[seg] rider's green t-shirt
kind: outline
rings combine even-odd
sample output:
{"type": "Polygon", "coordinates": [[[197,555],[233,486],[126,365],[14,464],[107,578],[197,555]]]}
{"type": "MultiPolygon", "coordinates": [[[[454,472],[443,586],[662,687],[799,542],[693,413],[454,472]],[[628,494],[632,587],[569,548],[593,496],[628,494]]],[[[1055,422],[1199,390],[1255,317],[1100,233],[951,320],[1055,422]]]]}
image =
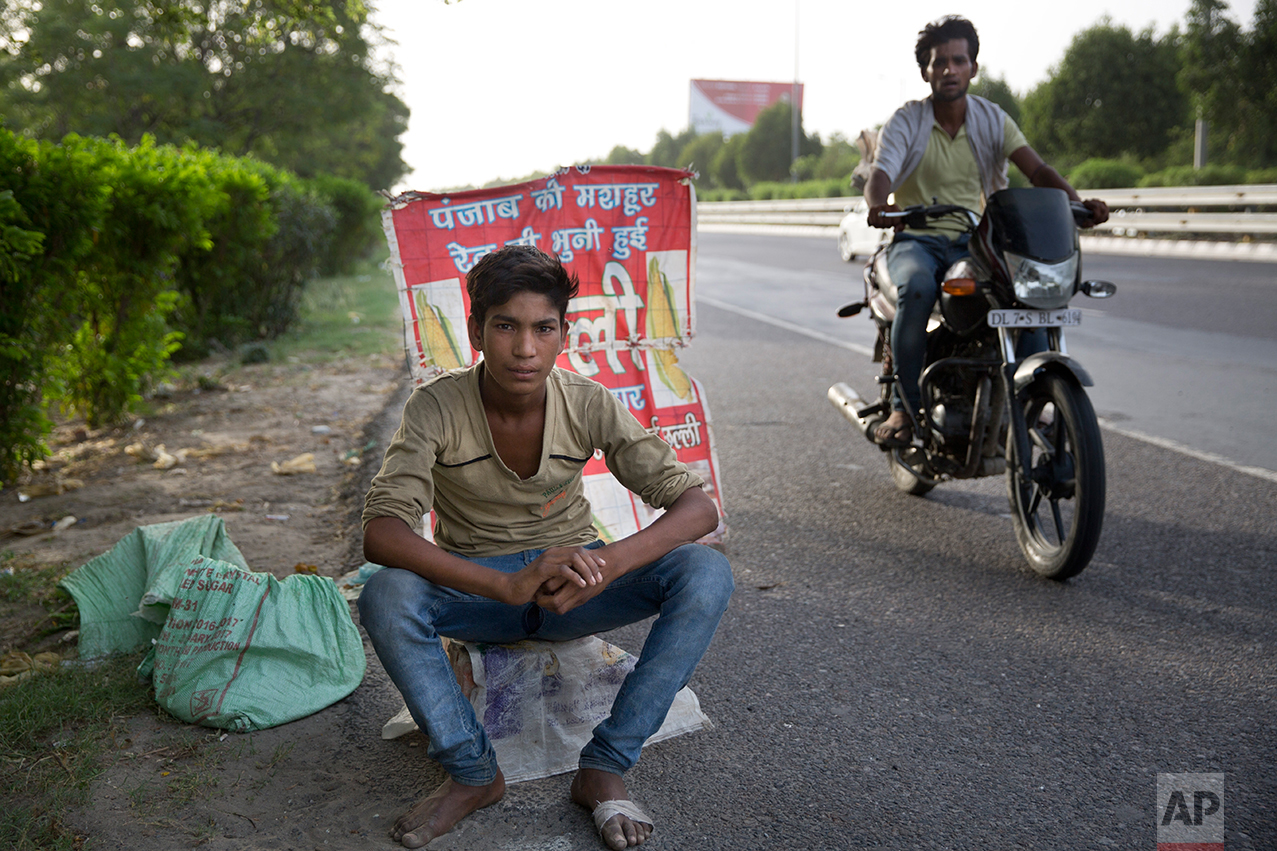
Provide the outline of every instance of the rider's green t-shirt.
{"type": "MultiPolygon", "coordinates": [[[[933,123],[926,150],[920,163],[895,192],[895,203],[901,207],[938,203],[959,205],[978,212],[982,209],[980,174],[967,135],[965,122],[953,139],[938,123],[933,123]]],[[[1028,144],[1025,135],[1009,116],[1005,120],[1002,156],[1007,157],[1016,150],[1028,144]]],[[[928,235],[944,235],[954,240],[964,231],[955,224],[951,225],[939,219],[930,230],[909,230],[913,233],[928,235]]]]}

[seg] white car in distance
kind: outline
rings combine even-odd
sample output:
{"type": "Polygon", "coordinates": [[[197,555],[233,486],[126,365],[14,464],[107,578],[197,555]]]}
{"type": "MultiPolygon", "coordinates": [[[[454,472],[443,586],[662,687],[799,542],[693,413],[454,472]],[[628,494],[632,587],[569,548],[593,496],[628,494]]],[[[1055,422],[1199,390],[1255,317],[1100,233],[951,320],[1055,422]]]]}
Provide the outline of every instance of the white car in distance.
{"type": "Polygon", "coordinates": [[[891,230],[871,227],[867,223],[868,204],[863,197],[859,197],[849,206],[840,222],[838,232],[838,248],[843,261],[849,262],[859,257],[869,257],[883,241],[890,238],[891,230]]]}

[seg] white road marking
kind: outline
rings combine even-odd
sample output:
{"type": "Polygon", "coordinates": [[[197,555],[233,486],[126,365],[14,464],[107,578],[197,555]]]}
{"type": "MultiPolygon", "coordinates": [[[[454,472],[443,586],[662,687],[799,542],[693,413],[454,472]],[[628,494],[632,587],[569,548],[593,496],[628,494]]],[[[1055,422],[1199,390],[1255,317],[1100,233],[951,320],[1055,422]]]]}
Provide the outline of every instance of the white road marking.
{"type": "Polygon", "coordinates": [[[762,322],[823,342],[869,357],[873,356],[873,349],[854,343],[844,341],[830,335],[777,318],[699,294],[696,295],[697,301],[762,322]]]}
{"type": "Polygon", "coordinates": [[[1099,424],[1104,428],[1118,434],[1225,467],[1272,482],[1277,482],[1277,472],[1260,467],[1240,465],[1223,456],[1214,453],[1198,450],[1170,439],[1118,427],[1103,418],[1099,418],[1099,424]]]}

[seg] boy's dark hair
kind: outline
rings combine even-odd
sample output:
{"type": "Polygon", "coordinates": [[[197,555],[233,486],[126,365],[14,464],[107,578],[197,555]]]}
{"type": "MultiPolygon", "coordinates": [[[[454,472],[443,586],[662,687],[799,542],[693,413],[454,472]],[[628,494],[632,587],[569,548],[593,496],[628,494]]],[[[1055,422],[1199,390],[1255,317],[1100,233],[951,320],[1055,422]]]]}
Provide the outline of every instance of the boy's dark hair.
{"type": "Polygon", "coordinates": [[[576,274],[569,274],[558,258],[535,247],[523,245],[509,245],[483,256],[467,274],[467,290],[470,300],[470,313],[481,326],[489,309],[507,302],[520,292],[529,291],[547,296],[558,309],[561,322],[565,317],[569,301],[578,293],[579,283],[576,274]]]}
{"type": "Polygon", "coordinates": [[[916,43],[915,54],[920,70],[925,72],[930,61],[932,48],[958,38],[966,39],[969,47],[969,58],[972,62],[976,61],[979,48],[979,40],[975,27],[969,20],[957,15],[950,15],[927,24],[920,32],[916,43]]]}

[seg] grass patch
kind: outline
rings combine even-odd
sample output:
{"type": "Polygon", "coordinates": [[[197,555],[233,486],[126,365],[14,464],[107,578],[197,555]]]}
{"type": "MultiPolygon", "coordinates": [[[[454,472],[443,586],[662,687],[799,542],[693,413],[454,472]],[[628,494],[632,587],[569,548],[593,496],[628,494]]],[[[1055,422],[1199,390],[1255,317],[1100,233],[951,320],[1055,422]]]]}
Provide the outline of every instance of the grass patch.
{"type": "MultiPolygon", "coordinates": [[[[84,841],[62,823],[65,810],[83,802],[93,778],[103,769],[103,757],[121,717],[149,710],[153,705],[148,686],[139,683],[135,672],[141,653],[105,661],[93,667],[72,662],[47,670],[36,670],[17,683],[0,689],[0,786],[6,805],[0,813],[0,848],[22,851],[78,849],[84,841]]],[[[41,565],[7,551],[0,554],[0,600],[7,604],[38,605],[47,611],[28,640],[36,641],[48,634],[77,625],[78,612],[71,597],[55,585],[70,569],[68,565],[41,565]]]]}
{"type": "Polygon", "coordinates": [[[57,632],[77,626],[79,614],[73,598],[56,584],[72,569],[66,564],[41,565],[28,554],[19,556],[7,550],[0,553],[0,602],[16,605],[39,605],[47,614],[34,625],[34,629],[18,647],[27,646],[57,632]]]}
{"type": "Polygon", "coordinates": [[[11,603],[44,603],[61,593],[56,587],[56,583],[69,571],[65,565],[39,565],[29,556],[18,556],[11,550],[0,552],[0,600],[11,603]]]}
{"type": "MultiPolygon", "coordinates": [[[[208,830],[217,828],[215,823],[203,823],[187,814],[190,804],[201,798],[222,798],[226,793],[221,787],[221,774],[228,751],[216,746],[223,731],[195,728],[176,720],[174,728],[159,738],[162,744],[149,750],[144,756],[159,755],[156,774],[125,788],[134,817],[145,823],[183,831],[198,840],[192,846],[211,837],[208,830]]],[[[160,708],[158,713],[161,718],[173,720],[160,708]]],[[[126,754],[125,759],[132,758],[134,754],[126,754]]]]}
{"type": "Polygon", "coordinates": [[[17,851],[79,849],[84,841],[61,821],[66,810],[84,802],[91,781],[104,769],[104,757],[114,729],[122,717],[153,710],[148,686],[138,683],[135,671],[140,653],[106,661],[96,666],[63,665],[0,691],[0,757],[3,761],[1,784],[6,804],[0,817],[0,847],[17,851]]]}
{"type": "Polygon", "coordinates": [[[345,357],[397,356],[403,352],[403,327],[398,295],[392,274],[381,266],[389,253],[384,247],[380,253],[360,262],[351,274],[314,280],[308,283],[302,297],[299,319],[287,333],[267,345],[272,360],[284,360],[295,357],[310,363],[321,363],[345,357]]]}

